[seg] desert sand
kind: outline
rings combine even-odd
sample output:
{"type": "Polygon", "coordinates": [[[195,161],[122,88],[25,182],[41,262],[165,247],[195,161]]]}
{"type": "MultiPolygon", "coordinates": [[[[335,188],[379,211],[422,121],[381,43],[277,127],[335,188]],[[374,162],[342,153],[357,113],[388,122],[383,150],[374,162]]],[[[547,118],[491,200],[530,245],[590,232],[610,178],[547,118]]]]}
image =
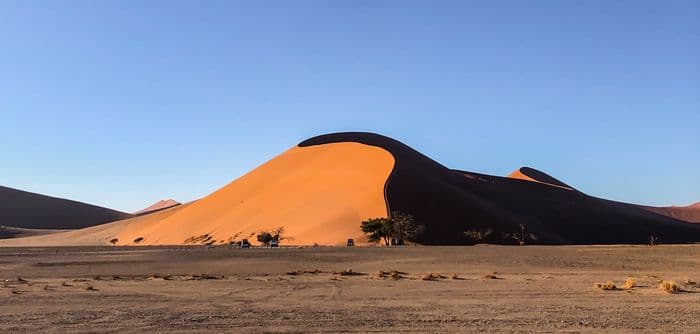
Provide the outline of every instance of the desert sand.
{"type": "Polygon", "coordinates": [[[700,326],[700,289],[690,281],[700,281],[700,246],[488,246],[371,248],[325,247],[266,249],[232,249],[224,247],[178,247],[0,248],[0,314],[0,332],[27,333],[204,332],[273,333],[328,332],[439,332],[478,333],[482,332],[537,333],[695,333],[700,326]],[[658,290],[657,280],[674,280],[681,285],[682,293],[671,294],[658,290]],[[594,283],[613,280],[619,289],[607,292],[593,287],[594,283]],[[629,276],[636,278],[636,286],[629,290],[620,288],[629,276]],[[429,273],[441,274],[434,280],[419,279],[429,273]],[[388,272],[381,278],[378,270],[388,272]]]}
{"type": "Polygon", "coordinates": [[[151,213],[169,208],[175,206],[182,204],[172,199],[167,199],[165,200],[160,200],[145,208],[132,213],[134,215],[141,215],[151,213]]]}

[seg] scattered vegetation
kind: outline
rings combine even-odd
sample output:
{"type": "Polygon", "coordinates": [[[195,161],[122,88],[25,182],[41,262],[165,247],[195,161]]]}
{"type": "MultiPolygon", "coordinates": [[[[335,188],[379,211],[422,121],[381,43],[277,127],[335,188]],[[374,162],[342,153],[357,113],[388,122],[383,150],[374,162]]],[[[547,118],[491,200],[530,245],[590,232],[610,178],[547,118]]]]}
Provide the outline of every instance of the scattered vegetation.
{"type": "Polygon", "coordinates": [[[257,234],[257,241],[261,243],[264,246],[269,246],[274,241],[280,242],[284,240],[291,240],[292,238],[286,236],[284,227],[281,226],[269,232],[267,231],[263,231],[257,234]]]}
{"type": "Polygon", "coordinates": [[[455,280],[457,280],[462,279],[456,274],[451,274],[450,277],[450,279],[455,280]]]}
{"type": "Polygon", "coordinates": [[[659,283],[659,289],[662,291],[673,294],[681,292],[680,286],[674,281],[670,281],[662,280],[659,283]]]}
{"type": "Polygon", "coordinates": [[[98,289],[93,286],[89,284],[86,286],[86,290],[91,291],[98,291],[98,289]]]}
{"type": "Polygon", "coordinates": [[[535,234],[526,232],[526,227],[528,227],[524,224],[520,224],[520,230],[519,232],[515,232],[508,234],[504,234],[504,239],[512,238],[514,240],[521,246],[526,245],[528,241],[537,241],[538,238],[535,234]]]}
{"type": "Polygon", "coordinates": [[[417,223],[412,215],[398,211],[393,211],[390,218],[371,218],[361,223],[361,228],[363,233],[367,234],[370,242],[378,242],[383,241],[386,246],[390,245],[394,239],[397,244],[401,244],[405,241],[416,242],[423,233],[425,229],[423,225],[417,223]]]}
{"type": "Polygon", "coordinates": [[[697,285],[697,282],[693,281],[690,279],[686,277],[683,282],[684,285],[687,286],[693,286],[697,285]]]}
{"type": "Polygon", "coordinates": [[[495,272],[491,272],[493,273],[489,273],[483,276],[484,279],[500,279],[497,275],[497,273],[495,272]]]}
{"type": "Polygon", "coordinates": [[[659,244],[659,238],[657,236],[653,236],[653,235],[649,237],[649,245],[653,247],[659,244]]]}
{"type": "Polygon", "coordinates": [[[354,272],[352,269],[348,269],[346,270],[334,273],[334,274],[342,276],[352,276],[367,275],[364,273],[358,272],[354,272]]]}
{"type": "Polygon", "coordinates": [[[633,277],[628,277],[625,282],[623,288],[624,286],[624,289],[630,290],[634,288],[636,285],[636,279],[633,277]]]}
{"type": "Polygon", "coordinates": [[[264,246],[269,246],[273,239],[273,235],[269,232],[260,232],[257,236],[257,241],[261,243],[264,246]]]}
{"type": "Polygon", "coordinates": [[[144,239],[144,237],[138,237],[134,239],[133,242],[137,244],[143,241],[144,239]]]}
{"type": "Polygon", "coordinates": [[[475,229],[469,230],[464,232],[465,237],[469,240],[474,244],[487,243],[495,231],[491,228],[484,228],[480,229],[475,229]]]}
{"type": "Polygon", "coordinates": [[[212,236],[208,234],[202,234],[204,235],[195,236],[191,236],[184,240],[183,244],[206,244],[210,242],[212,238],[212,236]]]}
{"type": "Polygon", "coordinates": [[[109,241],[112,245],[113,245],[117,244],[119,240],[116,238],[114,238],[109,241]]]}
{"type": "Polygon", "coordinates": [[[447,277],[438,273],[428,273],[421,276],[420,279],[426,281],[433,281],[441,279],[447,278],[447,277]]]}
{"type": "Polygon", "coordinates": [[[617,290],[617,288],[613,281],[608,281],[604,283],[594,283],[594,286],[599,289],[604,290],[617,290]]]}

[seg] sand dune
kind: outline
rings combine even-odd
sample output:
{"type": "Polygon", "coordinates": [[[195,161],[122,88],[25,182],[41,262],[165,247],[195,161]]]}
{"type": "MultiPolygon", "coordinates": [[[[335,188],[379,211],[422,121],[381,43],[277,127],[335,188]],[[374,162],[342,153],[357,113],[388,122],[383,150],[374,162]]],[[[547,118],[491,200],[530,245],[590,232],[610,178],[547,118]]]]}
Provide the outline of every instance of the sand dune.
{"type": "Polygon", "coordinates": [[[681,220],[694,223],[700,223],[700,202],[694,204],[686,206],[655,207],[649,206],[639,206],[645,209],[656,213],[670,217],[681,220]]]}
{"type": "Polygon", "coordinates": [[[535,169],[527,167],[522,167],[512,172],[512,173],[507,176],[509,178],[519,179],[536,182],[566,189],[573,190],[573,188],[568,185],[545,173],[535,169]]]}
{"type": "Polygon", "coordinates": [[[182,204],[172,199],[165,199],[167,200],[162,200],[158,201],[151,205],[141,210],[131,213],[134,215],[141,215],[151,213],[172,207],[178,205],[182,204]]]}
{"type": "Polygon", "coordinates": [[[398,141],[380,135],[368,133],[337,133],[310,138],[213,193],[197,201],[130,219],[76,231],[51,235],[0,241],[0,246],[25,245],[88,245],[107,244],[114,239],[117,245],[152,245],[202,243],[222,244],[246,238],[255,243],[256,233],[283,226],[291,239],[282,242],[297,245],[342,245],[349,237],[361,244],[366,241],[359,227],[362,220],[373,217],[385,217],[394,210],[412,214],[426,229],[419,239],[422,244],[467,244],[475,241],[466,238],[464,232],[476,229],[489,229],[493,231],[485,242],[507,244],[517,243],[511,235],[525,226],[528,236],[526,242],[536,244],[592,244],[647,243],[651,235],[666,243],[700,242],[700,225],[692,224],[629,204],[611,201],[589,196],[542,172],[529,168],[521,168],[508,178],[449,169],[398,141]]]}
{"type": "Polygon", "coordinates": [[[35,229],[73,229],[87,227],[130,217],[129,214],[97,206],[69,200],[42,195],[11,188],[0,186],[0,225],[15,227],[35,229]]]}

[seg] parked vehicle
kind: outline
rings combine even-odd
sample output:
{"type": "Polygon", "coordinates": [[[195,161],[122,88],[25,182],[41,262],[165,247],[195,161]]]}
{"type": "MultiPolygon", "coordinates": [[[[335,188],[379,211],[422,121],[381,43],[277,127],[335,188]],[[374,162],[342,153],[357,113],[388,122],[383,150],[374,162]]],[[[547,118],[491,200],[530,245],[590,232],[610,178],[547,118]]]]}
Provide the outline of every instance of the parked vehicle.
{"type": "Polygon", "coordinates": [[[272,247],[279,247],[279,241],[276,239],[272,239],[269,246],[272,247]]]}
{"type": "Polygon", "coordinates": [[[354,239],[347,239],[347,246],[349,247],[353,247],[355,246],[354,239]]]}
{"type": "Polygon", "coordinates": [[[243,239],[239,244],[240,247],[243,248],[250,248],[251,246],[251,245],[248,241],[247,239],[243,239]]]}

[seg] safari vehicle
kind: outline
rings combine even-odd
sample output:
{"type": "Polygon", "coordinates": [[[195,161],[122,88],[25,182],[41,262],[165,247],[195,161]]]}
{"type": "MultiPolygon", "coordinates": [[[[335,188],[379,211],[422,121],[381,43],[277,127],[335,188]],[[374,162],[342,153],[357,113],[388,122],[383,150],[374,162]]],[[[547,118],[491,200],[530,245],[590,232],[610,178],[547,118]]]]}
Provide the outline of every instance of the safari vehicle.
{"type": "Polygon", "coordinates": [[[247,239],[244,239],[240,241],[239,246],[242,248],[250,248],[251,246],[251,245],[248,241],[247,239]]]}
{"type": "Polygon", "coordinates": [[[354,239],[347,239],[347,246],[349,247],[353,247],[355,246],[354,239]]]}
{"type": "Polygon", "coordinates": [[[279,240],[277,239],[272,239],[270,242],[269,247],[279,247],[279,240]]]}

